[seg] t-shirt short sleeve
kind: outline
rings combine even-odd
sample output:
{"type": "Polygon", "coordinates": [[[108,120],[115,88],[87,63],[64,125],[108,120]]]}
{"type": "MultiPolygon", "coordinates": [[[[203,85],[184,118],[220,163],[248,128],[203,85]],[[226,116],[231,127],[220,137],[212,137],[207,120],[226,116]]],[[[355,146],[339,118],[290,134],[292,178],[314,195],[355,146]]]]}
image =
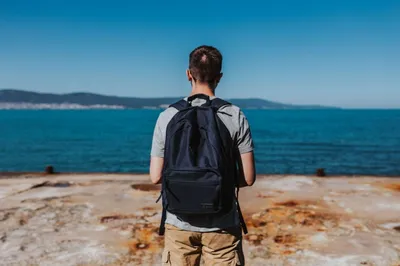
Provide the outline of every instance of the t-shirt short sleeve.
{"type": "Polygon", "coordinates": [[[238,148],[240,153],[242,154],[250,152],[254,150],[254,146],[251,132],[249,124],[247,119],[243,112],[240,109],[239,113],[238,118],[239,129],[238,127],[237,135],[236,139],[238,148]]]}
{"type": "Polygon", "coordinates": [[[154,129],[152,143],[151,152],[151,156],[154,157],[158,157],[163,158],[164,156],[165,141],[165,137],[163,135],[163,131],[161,128],[161,114],[158,118],[154,129]]]}
{"type": "Polygon", "coordinates": [[[177,112],[178,111],[174,108],[168,108],[161,113],[158,118],[154,129],[152,143],[151,151],[151,155],[152,157],[156,157],[163,158],[164,156],[165,145],[166,131],[168,125],[170,121],[177,112]]]}

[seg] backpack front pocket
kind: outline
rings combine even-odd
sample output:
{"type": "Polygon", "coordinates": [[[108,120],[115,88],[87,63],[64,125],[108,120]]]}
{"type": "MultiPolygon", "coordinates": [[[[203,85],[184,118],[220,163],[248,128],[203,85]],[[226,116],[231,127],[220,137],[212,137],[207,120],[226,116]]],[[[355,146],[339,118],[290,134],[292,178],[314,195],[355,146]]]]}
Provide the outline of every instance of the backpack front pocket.
{"type": "Polygon", "coordinates": [[[197,170],[175,170],[169,171],[165,185],[165,193],[168,204],[168,209],[171,213],[194,214],[206,214],[217,213],[221,211],[221,178],[216,171],[202,169],[197,170]]]}

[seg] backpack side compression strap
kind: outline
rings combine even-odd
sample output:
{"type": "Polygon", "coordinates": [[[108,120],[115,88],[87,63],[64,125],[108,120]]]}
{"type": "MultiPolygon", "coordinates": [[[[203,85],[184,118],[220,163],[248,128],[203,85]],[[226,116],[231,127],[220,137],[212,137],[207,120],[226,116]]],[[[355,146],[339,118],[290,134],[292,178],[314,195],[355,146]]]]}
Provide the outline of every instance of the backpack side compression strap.
{"type": "Polygon", "coordinates": [[[239,202],[239,186],[237,186],[236,195],[237,210],[238,210],[239,218],[240,223],[243,230],[243,233],[246,234],[248,233],[247,226],[246,226],[244,218],[242,213],[241,210],[239,202]]]}
{"type": "Polygon", "coordinates": [[[159,235],[161,236],[165,234],[165,229],[166,213],[166,207],[163,206],[162,210],[162,214],[161,221],[159,229],[159,235]]]}

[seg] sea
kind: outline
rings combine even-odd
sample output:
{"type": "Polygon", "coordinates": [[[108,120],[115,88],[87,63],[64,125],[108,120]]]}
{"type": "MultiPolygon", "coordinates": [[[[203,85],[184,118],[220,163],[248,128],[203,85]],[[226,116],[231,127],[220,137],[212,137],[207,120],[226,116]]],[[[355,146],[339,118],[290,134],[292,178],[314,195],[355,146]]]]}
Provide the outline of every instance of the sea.
{"type": "MultiPolygon", "coordinates": [[[[325,110],[243,110],[249,121],[254,142],[257,174],[314,174],[317,168],[324,168],[328,175],[347,175],[400,176],[400,110],[354,110],[329,109],[325,110]]],[[[43,171],[46,165],[52,165],[57,172],[96,172],[119,173],[148,173],[151,143],[154,125],[161,110],[0,110],[0,172],[32,172],[43,171]]]]}

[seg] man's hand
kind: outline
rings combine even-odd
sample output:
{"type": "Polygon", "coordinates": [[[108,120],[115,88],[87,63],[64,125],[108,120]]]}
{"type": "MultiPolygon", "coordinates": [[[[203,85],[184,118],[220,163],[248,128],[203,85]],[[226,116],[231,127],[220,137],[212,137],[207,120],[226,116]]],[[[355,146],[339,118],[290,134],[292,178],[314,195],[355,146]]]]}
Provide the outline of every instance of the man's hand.
{"type": "Polygon", "coordinates": [[[153,184],[157,184],[161,183],[162,174],[162,170],[164,161],[164,158],[156,157],[151,157],[150,166],[150,177],[153,184]]]}

